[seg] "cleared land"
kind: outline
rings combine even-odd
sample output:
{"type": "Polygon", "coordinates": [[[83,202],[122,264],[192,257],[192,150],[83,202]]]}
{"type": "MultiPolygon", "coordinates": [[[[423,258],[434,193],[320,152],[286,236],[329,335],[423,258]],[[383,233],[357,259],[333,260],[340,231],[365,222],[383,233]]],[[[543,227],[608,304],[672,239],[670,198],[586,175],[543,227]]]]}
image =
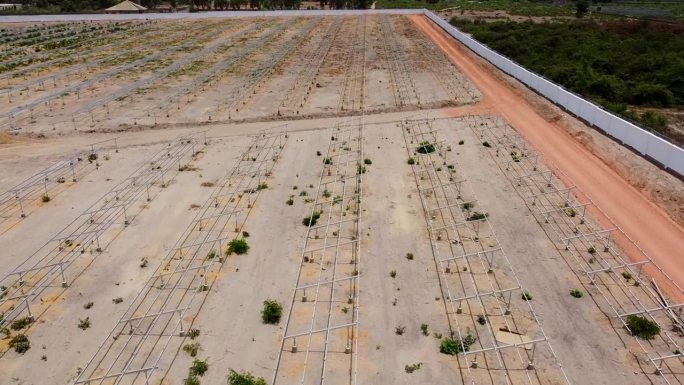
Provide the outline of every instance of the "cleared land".
{"type": "MultiPolygon", "coordinates": [[[[274,384],[645,384],[684,383],[682,322],[678,302],[681,269],[668,248],[683,240],[680,228],[654,207],[616,218],[602,196],[624,188],[621,205],[649,202],[604,167],[586,176],[599,160],[540,117],[518,96],[450,42],[422,17],[378,16],[218,19],[113,24],[99,23],[110,33],[86,35],[81,24],[40,25],[53,36],[73,27],[83,39],[74,47],[47,53],[39,42],[20,49],[35,60],[3,72],[5,131],[0,157],[0,230],[1,326],[8,328],[0,341],[0,384],[181,384],[192,377],[205,384],[224,384],[229,370],[248,371],[274,384]],[[646,255],[626,236],[636,236],[628,225],[634,216],[647,217],[652,230],[673,232],[659,249],[638,237],[646,255]],[[657,323],[661,330],[647,341],[626,327],[634,314],[657,323]],[[547,142],[527,127],[542,127],[563,140],[569,152],[547,153],[547,142]],[[269,323],[262,313],[266,299],[283,306],[279,322],[269,323]],[[31,346],[23,352],[16,348],[19,334],[27,336],[31,346]],[[207,362],[207,372],[191,372],[195,358],[207,362]]],[[[37,26],[10,26],[11,36],[34,33],[37,26]]],[[[20,57],[7,46],[6,62],[20,57]]]]}

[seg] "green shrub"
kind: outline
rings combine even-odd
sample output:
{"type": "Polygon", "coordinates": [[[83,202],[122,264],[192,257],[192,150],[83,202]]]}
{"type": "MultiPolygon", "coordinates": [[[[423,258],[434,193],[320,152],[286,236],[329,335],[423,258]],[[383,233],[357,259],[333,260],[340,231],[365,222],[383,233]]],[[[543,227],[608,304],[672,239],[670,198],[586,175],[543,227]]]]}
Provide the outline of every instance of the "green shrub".
{"type": "Polygon", "coordinates": [[[484,219],[488,217],[488,213],[482,213],[475,211],[467,218],[467,221],[471,221],[480,220],[484,219]]]}
{"type": "Polygon", "coordinates": [[[332,159],[333,158],[328,157],[324,158],[324,164],[328,165],[332,165],[333,163],[332,159]]]}
{"type": "Polygon", "coordinates": [[[314,211],[309,217],[305,217],[302,221],[303,225],[311,227],[316,225],[317,221],[320,217],[320,212],[316,211],[314,211]]]}
{"type": "Polygon", "coordinates": [[[267,324],[278,324],[282,315],[283,308],[279,303],[274,300],[268,299],[263,302],[262,321],[267,324]]]}
{"type": "Polygon", "coordinates": [[[371,165],[372,163],[371,159],[367,158],[364,159],[364,164],[367,165],[371,165]]]}
{"type": "Polygon", "coordinates": [[[423,154],[427,154],[431,153],[435,151],[435,145],[431,143],[428,141],[423,141],[421,142],[420,142],[416,150],[419,153],[423,154]]]}
{"type": "Polygon", "coordinates": [[[396,278],[397,273],[396,270],[391,270],[389,275],[390,275],[391,278],[396,278]]]}
{"type": "Polygon", "coordinates": [[[414,165],[415,163],[415,159],[410,157],[407,162],[410,165],[414,165]]]}
{"type": "Polygon", "coordinates": [[[91,324],[91,323],[88,316],[84,319],[79,319],[78,327],[83,330],[90,328],[91,324]]]}
{"type": "Polygon", "coordinates": [[[198,377],[197,379],[197,376],[190,376],[186,378],[185,378],[183,382],[183,385],[200,385],[200,381],[198,377]]]}
{"type": "Polygon", "coordinates": [[[491,144],[486,141],[485,141],[481,144],[485,147],[490,148],[491,146],[491,144]]]}
{"type": "Polygon", "coordinates": [[[424,336],[428,336],[430,335],[429,330],[429,325],[427,324],[421,324],[420,329],[421,327],[421,331],[424,336]]]}
{"type": "Polygon", "coordinates": [[[228,247],[227,254],[230,255],[234,253],[239,255],[246,254],[249,250],[250,247],[247,242],[244,238],[240,239],[234,239],[229,242],[228,247]]]}
{"type": "Polygon", "coordinates": [[[632,334],[640,338],[645,340],[649,340],[653,339],[656,335],[660,333],[660,328],[657,323],[640,316],[636,315],[631,315],[627,317],[626,322],[627,326],[632,334]]]}
{"type": "Polygon", "coordinates": [[[406,259],[411,260],[415,259],[414,258],[414,254],[412,253],[407,253],[406,255],[406,259]]]}
{"type": "Polygon", "coordinates": [[[485,325],[487,323],[487,319],[485,315],[480,314],[477,318],[477,322],[481,325],[485,325]]]}
{"type": "Polygon", "coordinates": [[[22,354],[30,349],[30,342],[27,336],[23,334],[18,334],[11,338],[8,344],[10,348],[13,348],[17,353],[22,354]]]}
{"type": "Polygon", "coordinates": [[[24,317],[14,320],[10,325],[10,329],[15,330],[20,330],[26,328],[32,322],[30,317],[24,317]]]}
{"type": "Polygon", "coordinates": [[[468,352],[470,348],[476,341],[476,337],[468,333],[463,339],[459,339],[445,338],[441,340],[440,345],[440,352],[444,354],[455,355],[459,353],[468,352]]]}
{"type": "Polygon", "coordinates": [[[421,368],[422,364],[422,362],[418,362],[420,363],[415,363],[411,365],[405,365],[405,372],[410,374],[417,370],[421,368]]]}
{"type": "Polygon", "coordinates": [[[192,357],[196,357],[198,353],[200,348],[200,344],[196,342],[192,343],[188,343],[183,346],[183,351],[192,357]]]}
{"type": "Polygon", "coordinates": [[[521,298],[526,301],[529,301],[533,299],[532,295],[529,292],[525,291],[521,294],[521,298]]]}
{"type": "Polygon", "coordinates": [[[189,375],[190,377],[197,376],[202,376],[205,374],[209,367],[206,361],[200,360],[195,358],[192,363],[191,367],[189,369],[189,375]]]}
{"type": "Polygon", "coordinates": [[[258,377],[253,376],[250,372],[243,372],[239,373],[232,369],[230,369],[227,378],[229,385],[268,385],[264,378],[258,377]]]}
{"type": "Polygon", "coordinates": [[[581,290],[577,289],[573,289],[571,290],[570,291],[570,295],[575,298],[582,298],[584,294],[583,293],[581,290]]]}

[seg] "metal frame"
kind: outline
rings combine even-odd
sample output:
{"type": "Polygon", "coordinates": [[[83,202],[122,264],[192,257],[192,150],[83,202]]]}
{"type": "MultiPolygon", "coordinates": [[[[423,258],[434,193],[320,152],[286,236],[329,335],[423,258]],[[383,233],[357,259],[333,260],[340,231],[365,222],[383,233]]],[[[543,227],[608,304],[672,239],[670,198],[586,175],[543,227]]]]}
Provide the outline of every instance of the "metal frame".
{"type": "Polygon", "coordinates": [[[408,154],[416,159],[412,169],[425,215],[427,228],[447,307],[452,309],[448,312],[452,338],[461,343],[458,365],[464,383],[477,384],[544,383],[547,375],[570,383],[529,301],[522,299],[526,294],[485,213],[483,218],[472,217],[475,208],[484,213],[463,170],[456,163],[454,157],[448,157],[448,147],[440,141],[430,119],[426,118],[401,124],[408,154]],[[433,153],[421,154],[413,150],[421,141],[428,141],[436,147],[433,153]],[[519,337],[520,343],[502,343],[497,338],[497,332],[503,331],[519,337]],[[472,347],[466,347],[463,342],[468,334],[477,338],[472,347]],[[487,321],[478,326],[479,314],[487,321]],[[537,371],[537,365],[543,366],[543,371],[537,371]],[[497,331],[493,325],[503,325],[497,331]]]}
{"type": "Polygon", "coordinates": [[[5,314],[0,323],[0,328],[25,315],[32,320],[46,311],[53,304],[41,301],[41,297],[48,294],[61,295],[73,281],[86,271],[93,259],[98,257],[106,248],[145,208],[138,203],[150,201],[165,188],[164,172],[173,175],[167,176],[166,181],[172,180],[179,171],[178,167],[181,159],[192,159],[195,155],[195,138],[181,137],[164,147],[127,178],[109,191],[11,271],[5,273],[0,282],[0,314],[5,314]]]}
{"type": "Polygon", "coordinates": [[[322,225],[309,224],[302,251],[297,281],[294,286],[272,380],[273,384],[288,383],[294,380],[298,382],[324,384],[329,377],[348,379],[343,381],[355,384],[358,364],[359,305],[360,227],[362,184],[363,174],[357,167],[363,167],[363,140],[364,118],[347,119],[332,128],[326,156],[332,160],[332,164],[323,164],[311,215],[317,212],[323,214],[320,219],[322,225]],[[295,312],[311,315],[307,320],[299,320],[292,317],[295,312]],[[331,331],[347,329],[344,337],[331,331]],[[352,311],[340,311],[339,306],[349,306],[352,311]],[[334,363],[329,363],[335,356],[334,363]]]}
{"type": "Polygon", "coordinates": [[[73,384],[147,384],[162,381],[154,375],[163,365],[160,361],[182,346],[186,336],[193,331],[192,325],[201,309],[203,301],[225,260],[227,248],[222,242],[239,237],[252,209],[262,190],[255,187],[263,183],[271,173],[287,140],[287,132],[271,134],[259,134],[253,141],[205,202],[173,248],[169,250],[159,266],[88,362],[73,384]],[[251,165],[256,171],[244,169],[243,164],[251,165]],[[260,167],[264,160],[269,163],[267,168],[260,167]],[[245,190],[255,191],[244,194],[245,190]]]}
{"type": "Polygon", "coordinates": [[[684,369],[684,320],[681,314],[682,304],[671,304],[656,283],[655,279],[672,291],[682,293],[682,288],[664,271],[609,217],[594,202],[575,186],[567,187],[562,181],[569,181],[568,177],[548,168],[540,161],[541,157],[528,147],[518,133],[499,118],[493,117],[467,116],[461,119],[480,138],[487,139],[496,144],[492,157],[499,165],[528,208],[548,234],[565,253],[561,253],[566,261],[583,280],[588,292],[598,300],[599,307],[610,319],[615,321],[630,334],[627,317],[639,315],[657,323],[662,331],[654,340],[646,342],[635,336],[634,340],[641,350],[641,355],[653,368],[653,375],[646,373],[651,380],[668,384],[679,383],[684,369]],[[637,256],[628,257],[618,248],[618,244],[631,249],[637,256]],[[516,151],[518,161],[504,160],[510,150],[516,151]]]}

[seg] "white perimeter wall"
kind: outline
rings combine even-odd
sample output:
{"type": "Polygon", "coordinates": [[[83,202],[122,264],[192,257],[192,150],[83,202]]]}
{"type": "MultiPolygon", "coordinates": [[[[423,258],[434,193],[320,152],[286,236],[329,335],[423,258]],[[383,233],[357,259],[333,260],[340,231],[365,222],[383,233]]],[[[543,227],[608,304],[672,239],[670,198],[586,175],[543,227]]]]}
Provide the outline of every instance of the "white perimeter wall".
{"type": "Polygon", "coordinates": [[[680,176],[684,176],[684,150],[669,142],[625,120],[578,96],[558,85],[524,68],[516,63],[492,50],[471,37],[465,34],[432,12],[425,10],[424,14],[453,37],[506,73],[512,76],[574,115],[599,128],[609,135],[642,155],[653,159],[680,176]]]}

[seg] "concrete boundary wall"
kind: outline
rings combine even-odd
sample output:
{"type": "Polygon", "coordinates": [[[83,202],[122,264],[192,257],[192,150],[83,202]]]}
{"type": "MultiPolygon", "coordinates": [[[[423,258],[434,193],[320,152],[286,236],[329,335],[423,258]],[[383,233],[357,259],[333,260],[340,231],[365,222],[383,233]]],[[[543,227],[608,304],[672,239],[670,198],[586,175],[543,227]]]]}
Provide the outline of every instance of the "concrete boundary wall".
{"type": "Polygon", "coordinates": [[[652,160],[681,178],[684,177],[684,150],[673,144],[611,113],[554,83],[528,70],[502,55],[489,48],[461,31],[430,11],[424,10],[425,15],[449,34],[474,52],[488,61],[501,70],[517,79],[529,87],[569,112],[629,147],[648,159],[652,160]]]}

